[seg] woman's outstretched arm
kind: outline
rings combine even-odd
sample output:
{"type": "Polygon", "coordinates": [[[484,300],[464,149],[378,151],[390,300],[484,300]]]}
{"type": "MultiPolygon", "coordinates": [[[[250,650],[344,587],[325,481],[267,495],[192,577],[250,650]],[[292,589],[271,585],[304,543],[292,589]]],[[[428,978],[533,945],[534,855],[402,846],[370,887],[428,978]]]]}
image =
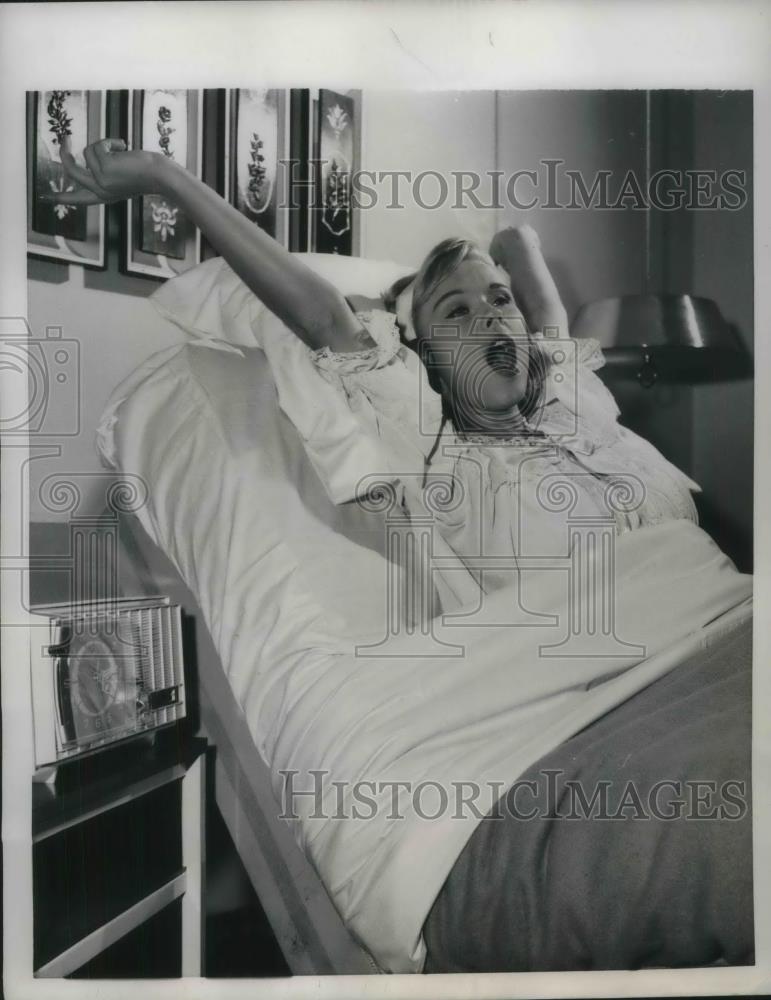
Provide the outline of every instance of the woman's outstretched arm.
{"type": "Polygon", "coordinates": [[[329,347],[336,351],[358,350],[375,345],[355,317],[342,295],[331,285],[313,272],[193,174],[162,154],[141,150],[128,151],[122,139],[102,139],[83,150],[87,168],[80,167],[72,156],[65,138],[60,153],[65,174],[79,185],[78,191],[49,196],[47,200],[83,204],[112,202],[145,194],[160,194],[179,206],[259,299],[311,348],[329,347]]]}

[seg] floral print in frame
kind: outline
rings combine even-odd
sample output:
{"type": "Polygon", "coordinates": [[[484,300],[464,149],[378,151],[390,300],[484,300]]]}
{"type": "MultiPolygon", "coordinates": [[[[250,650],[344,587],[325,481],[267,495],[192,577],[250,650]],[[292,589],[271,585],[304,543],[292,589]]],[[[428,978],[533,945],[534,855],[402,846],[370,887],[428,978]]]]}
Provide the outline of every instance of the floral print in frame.
{"type": "MultiPolygon", "coordinates": [[[[142,148],[156,152],[186,167],[188,158],[187,141],[187,91],[151,90],[145,91],[142,104],[142,148]]],[[[190,223],[179,208],[160,195],[142,196],[140,249],[144,252],[184,260],[186,238],[190,223]]]]}
{"type": "Polygon", "coordinates": [[[355,132],[356,128],[354,102],[351,97],[322,88],[319,92],[317,133],[318,139],[318,198],[314,230],[316,251],[351,255],[353,246],[353,224],[351,200],[351,179],[354,166],[355,132]]]}
{"type": "Polygon", "coordinates": [[[225,115],[226,198],[243,214],[285,246],[288,239],[288,221],[284,195],[288,154],[288,99],[286,91],[275,89],[236,89],[227,92],[225,115]]]}
{"type": "Polygon", "coordinates": [[[75,184],[65,177],[61,161],[61,144],[66,137],[77,164],[85,166],[82,149],[106,134],[106,91],[56,90],[27,92],[27,248],[29,256],[79,264],[92,268],[103,269],[105,265],[105,206],[45,202],[40,196],[45,193],[75,190],[75,184]]]}
{"type": "MultiPolygon", "coordinates": [[[[127,223],[124,270],[131,274],[139,274],[164,279],[181,274],[201,262],[201,234],[179,207],[161,195],[146,195],[131,200],[127,207],[127,223]]],[[[201,91],[157,88],[131,92],[129,96],[128,127],[128,147],[147,149],[168,157],[200,177],[202,168],[202,115],[203,107],[201,91]]]]}

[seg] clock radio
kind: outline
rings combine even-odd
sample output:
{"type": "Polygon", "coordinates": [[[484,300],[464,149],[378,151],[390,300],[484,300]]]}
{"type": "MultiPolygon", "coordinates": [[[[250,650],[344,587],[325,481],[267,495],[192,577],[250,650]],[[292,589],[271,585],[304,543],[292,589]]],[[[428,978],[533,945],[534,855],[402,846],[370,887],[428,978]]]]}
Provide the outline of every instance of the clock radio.
{"type": "Polygon", "coordinates": [[[35,757],[36,767],[55,764],[178,721],[185,716],[184,681],[180,608],[163,596],[134,599],[115,599],[36,607],[32,615],[31,678],[35,757]]]}

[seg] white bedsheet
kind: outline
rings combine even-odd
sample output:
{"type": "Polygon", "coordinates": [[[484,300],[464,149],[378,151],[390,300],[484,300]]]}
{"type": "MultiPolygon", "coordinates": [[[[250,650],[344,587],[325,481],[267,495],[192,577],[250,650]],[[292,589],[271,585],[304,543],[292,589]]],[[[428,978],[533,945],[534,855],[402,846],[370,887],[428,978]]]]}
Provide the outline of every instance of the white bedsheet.
{"type": "MultiPolygon", "coordinates": [[[[314,797],[294,798],[294,833],[312,859],[344,919],[386,971],[419,971],[425,955],[420,928],[442,883],[481,816],[524,769],[586,725],[677,664],[726,625],[726,618],[744,620],[752,584],[695,524],[674,521],[619,536],[616,549],[616,634],[629,643],[643,644],[646,654],[633,657],[542,657],[538,648],[555,642],[561,632],[553,626],[514,628],[445,622],[442,636],[465,649],[462,657],[415,656],[415,636],[391,637],[374,656],[356,655],[356,645],[383,637],[388,578],[383,557],[340,536],[298,442],[266,387],[260,351],[246,352],[244,359],[205,348],[180,347],[159,354],[116,390],[100,429],[99,444],[107,462],[146,479],[151,500],[138,514],[150,536],[165,550],[197,596],[230,682],[261,754],[271,768],[278,798],[285,788],[280,771],[293,771],[295,789],[312,789],[316,770],[350,790],[355,782],[385,783],[373,818],[333,818],[345,796],[327,782],[332,818],[313,818],[314,797]],[[393,782],[436,782],[451,794],[466,780],[478,783],[477,813],[423,820],[403,799],[403,818],[391,819],[393,782]]],[[[568,574],[548,570],[528,583],[529,610],[565,616],[568,574]]],[[[487,620],[507,620],[513,592],[505,588],[487,598],[487,620]]],[[[425,785],[424,809],[432,811],[435,801],[425,785]]]]}

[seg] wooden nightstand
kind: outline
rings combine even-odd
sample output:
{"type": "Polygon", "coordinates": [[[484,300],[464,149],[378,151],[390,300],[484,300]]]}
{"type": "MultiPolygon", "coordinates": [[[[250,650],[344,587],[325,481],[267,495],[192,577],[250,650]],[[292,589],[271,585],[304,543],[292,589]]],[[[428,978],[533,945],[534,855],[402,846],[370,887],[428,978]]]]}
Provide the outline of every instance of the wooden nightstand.
{"type": "MultiPolygon", "coordinates": [[[[159,933],[167,934],[169,951],[163,974],[202,976],[205,789],[206,740],[184,737],[183,726],[159,730],[151,740],[139,738],[61,766],[54,786],[33,782],[32,825],[35,977],[90,976],[89,964],[138,928],[165,912],[159,933]],[[176,906],[178,918],[170,911],[176,906]]],[[[120,973],[138,978],[156,974],[138,959],[138,967],[120,973]]],[[[102,976],[110,977],[109,960],[102,976]]]]}

